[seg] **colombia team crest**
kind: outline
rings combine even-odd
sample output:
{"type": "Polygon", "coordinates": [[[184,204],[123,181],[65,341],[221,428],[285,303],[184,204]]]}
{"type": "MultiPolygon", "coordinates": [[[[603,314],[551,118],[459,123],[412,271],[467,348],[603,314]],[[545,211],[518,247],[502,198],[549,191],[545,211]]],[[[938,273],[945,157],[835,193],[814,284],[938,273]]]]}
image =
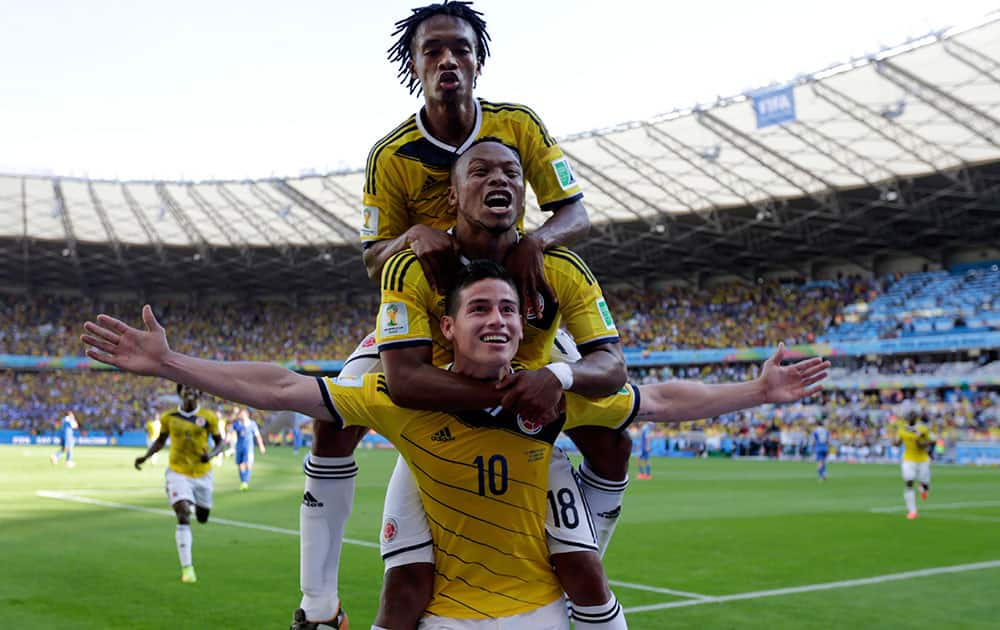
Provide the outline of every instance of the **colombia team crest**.
{"type": "Polygon", "coordinates": [[[534,435],[540,432],[544,427],[544,424],[525,420],[519,415],[517,417],[517,423],[520,430],[527,435],[534,435]]]}

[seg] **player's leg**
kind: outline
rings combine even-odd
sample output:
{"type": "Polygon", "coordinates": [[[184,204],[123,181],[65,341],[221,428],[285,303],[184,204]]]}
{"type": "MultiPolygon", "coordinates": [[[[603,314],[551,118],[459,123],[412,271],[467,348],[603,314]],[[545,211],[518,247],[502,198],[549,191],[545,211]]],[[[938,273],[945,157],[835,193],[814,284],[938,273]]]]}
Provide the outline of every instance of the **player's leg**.
{"type": "MultiPolygon", "coordinates": [[[[304,622],[325,621],[336,617],[340,606],[338,583],[340,553],[347,520],[352,509],[357,468],[353,453],[367,429],[356,427],[340,430],[328,423],[316,421],[311,451],[304,463],[306,478],[303,499],[300,509],[300,588],[303,594],[301,605],[304,622]]],[[[365,338],[348,358],[340,374],[344,376],[359,376],[376,368],[379,364],[374,331],[365,338]]],[[[301,617],[296,610],[295,619],[301,617]]]]}
{"type": "Polygon", "coordinates": [[[623,495],[628,483],[628,469],[631,452],[631,439],[626,432],[597,427],[579,427],[566,432],[584,457],[579,473],[586,503],[596,530],[600,556],[605,553],[620,515],[623,495]]]}
{"type": "Polygon", "coordinates": [[[916,475],[916,467],[914,462],[903,461],[901,465],[904,484],[904,500],[907,511],[907,518],[911,520],[917,517],[916,502],[914,486],[914,482],[916,475]]]}
{"type": "Polygon", "coordinates": [[[65,448],[66,460],[65,465],[71,468],[75,466],[75,463],[73,459],[74,446],[74,442],[71,438],[71,440],[67,440],[66,449],[65,448]]]}
{"type": "Polygon", "coordinates": [[[930,479],[931,475],[930,470],[930,462],[923,462],[917,465],[917,479],[921,487],[921,494],[920,492],[921,499],[926,501],[928,498],[930,487],[930,479]]]}
{"type": "Polygon", "coordinates": [[[598,629],[617,629],[627,628],[622,610],[608,584],[598,551],[596,534],[584,490],[567,456],[560,449],[555,448],[550,459],[548,501],[546,517],[546,529],[551,561],[561,585],[570,600],[571,615],[577,628],[598,629]]]}
{"type": "Polygon", "coordinates": [[[378,614],[375,621],[376,626],[386,628],[415,628],[432,597],[434,577],[434,557],[432,537],[420,497],[419,490],[408,466],[402,457],[398,458],[385,495],[382,525],[380,536],[380,547],[385,566],[385,572],[378,614]]]}
{"type": "Polygon", "coordinates": [[[248,482],[247,465],[249,458],[249,449],[239,446],[235,449],[235,461],[237,465],[240,484],[240,489],[245,491],[248,487],[248,482]]]}
{"type": "Polygon", "coordinates": [[[175,534],[175,540],[181,571],[181,581],[189,583],[197,581],[193,566],[192,554],[193,538],[190,523],[191,508],[194,504],[194,493],[188,477],[175,472],[168,468],[166,472],[166,489],[168,500],[176,515],[177,523],[175,534]]]}

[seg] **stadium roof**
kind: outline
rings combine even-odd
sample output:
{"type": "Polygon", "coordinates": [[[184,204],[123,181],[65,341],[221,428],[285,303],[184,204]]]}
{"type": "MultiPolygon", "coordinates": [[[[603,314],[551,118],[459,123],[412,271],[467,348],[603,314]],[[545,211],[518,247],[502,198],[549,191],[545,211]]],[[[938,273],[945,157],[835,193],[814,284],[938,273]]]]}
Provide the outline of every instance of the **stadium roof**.
{"type": "MultiPolygon", "coordinates": [[[[719,99],[717,103],[559,139],[582,185],[595,230],[580,250],[599,273],[615,277],[653,273],[682,274],[706,269],[747,273],[788,266],[823,255],[838,258],[978,242],[997,234],[1000,167],[1000,16],[971,27],[941,32],[792,81],[795,120],[758,129],[752,93],[719,99]]],[[[205,182],[105,181],[14,175],[0,176],[0,282],[9,285],[143,288],[149,290],[198,286],[303,291],[323,290],[332,281],[361,282],[357,229],[363,173],[355,171],[297,178],[205,182]]],[[[545,218],[531,198],[525,220],[530,230],[545,218]]]]}

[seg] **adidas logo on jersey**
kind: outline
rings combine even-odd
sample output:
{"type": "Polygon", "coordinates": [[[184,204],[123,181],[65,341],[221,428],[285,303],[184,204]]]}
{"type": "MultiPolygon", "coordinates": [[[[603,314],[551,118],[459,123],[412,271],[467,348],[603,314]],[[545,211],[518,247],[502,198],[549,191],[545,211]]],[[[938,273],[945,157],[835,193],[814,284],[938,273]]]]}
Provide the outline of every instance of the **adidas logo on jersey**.
{"type": "Polygon", "coordinates": [[[452,435],[449,427],[445,427],[445,428],[438,431],[431,436],[431,440],[437,442],[444,442],[451,441],[455,439],[452,435]]]}
{"type": "Polygon", "coordinates": [[[425,192],[439,182],[432,176],[428,175],[425,180],[421,189],[421,193],[425,192]]]}
{"type": "Polygon", "coordinates": [[[307,490],[304,494],[302,503],[307,507],[322,507],[325,505],[317,499],[307,490]]]}

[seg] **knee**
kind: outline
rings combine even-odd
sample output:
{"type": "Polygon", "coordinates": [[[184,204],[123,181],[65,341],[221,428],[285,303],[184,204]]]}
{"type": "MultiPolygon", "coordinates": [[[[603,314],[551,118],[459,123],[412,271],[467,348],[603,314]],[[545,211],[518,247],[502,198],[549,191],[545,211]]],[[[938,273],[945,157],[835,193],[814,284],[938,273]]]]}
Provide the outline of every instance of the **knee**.
{"type": "Polygon", "coordinates": [[[914,482],[911,480],[907,481],[905,481],[905,486],[908,488],[912,488],[914,482]]]}
{"type": "Polygon", "coordinates": [[[328,422],[315,421],[314,426],[314,436],[313,453],[318,456],[333,457],[343,457],[351,455],[367,429],[358,427],[339,428],[328,422]]]}
{"type": "Polygon", "coordinates": [[[206,523],[209,519],[210,509],[199,506],[196,506],[195,510],[196,514],[197,521],[202,524],[206,523]]]}
{"type": "Polygon", "coordinates": [[[598,553],[591,551],[582,551],[551,555],[551,561],[561,585],[571,601],[581,606],[597,606],[607,603],[611,597],[611,592],[598,553]]]}

